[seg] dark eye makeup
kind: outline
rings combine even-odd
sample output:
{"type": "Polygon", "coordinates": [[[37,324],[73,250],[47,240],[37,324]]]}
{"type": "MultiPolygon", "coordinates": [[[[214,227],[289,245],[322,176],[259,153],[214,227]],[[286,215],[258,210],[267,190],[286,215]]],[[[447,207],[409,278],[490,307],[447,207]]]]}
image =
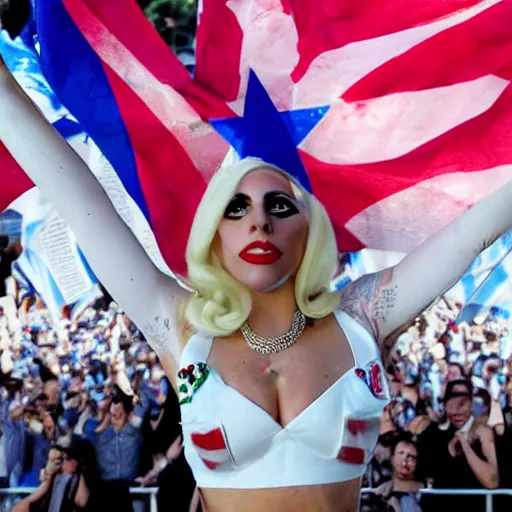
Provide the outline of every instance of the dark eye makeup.
{"type": "Polygon", "coordinates": [[[290,198],[286,195],[282,193],[273,194],[267,194],[265,198],[265,203],[268,213],[279,218],[286,218],[294,215],[299,213],[298,209],[290,198]]]}
{"type": "MultiPolygon", "coordinates": [[[[293,199],[284,192],[278,191],[266,193],[264,199],[265,208],[269,215],[280,218],[286,218],[298,214],[299,210],[294,203],[293,199]]],[[[247,195],[240,193],[235,195],[226,208],[224,214],[224,218],[232,220],[237,220],[245,216],[251,201],[247,195]]]]}
{"type": "Polygon", "coordinates": [[[236,194],[233,198],[229,203],[224,213],[224,218],[229,219],[235,220],[243,217],[247,213],[247,209],[249,204],[249,198],[244,194],[236,194]]]}

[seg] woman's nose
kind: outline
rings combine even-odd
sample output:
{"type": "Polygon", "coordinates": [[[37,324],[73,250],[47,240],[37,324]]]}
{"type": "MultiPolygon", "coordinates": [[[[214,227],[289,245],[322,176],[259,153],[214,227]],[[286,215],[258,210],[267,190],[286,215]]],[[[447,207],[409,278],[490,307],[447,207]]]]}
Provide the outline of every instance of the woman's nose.
{"type": "Polygon", "coordinates": [[[254,214],[253,222],[251,226],[251,232],[260,231],[265,234],[272,234],[273,228],[271,219],[266,212],[261,211],[254,214]]]}

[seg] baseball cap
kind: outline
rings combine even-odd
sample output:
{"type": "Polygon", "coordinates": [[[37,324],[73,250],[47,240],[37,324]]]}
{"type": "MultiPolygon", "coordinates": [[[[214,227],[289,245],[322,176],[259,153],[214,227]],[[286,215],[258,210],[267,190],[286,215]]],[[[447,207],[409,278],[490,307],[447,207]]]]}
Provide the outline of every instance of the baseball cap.
{"type": "Polygon", "coordinates": [[[443,400],[446,404],[450,399],[462,396],[472,398],[473,394],[473,390],[472,385],[470,381],[466,379],[454,379],[456,380],[449,381],[446,386],[446,389],[443,400]]]}

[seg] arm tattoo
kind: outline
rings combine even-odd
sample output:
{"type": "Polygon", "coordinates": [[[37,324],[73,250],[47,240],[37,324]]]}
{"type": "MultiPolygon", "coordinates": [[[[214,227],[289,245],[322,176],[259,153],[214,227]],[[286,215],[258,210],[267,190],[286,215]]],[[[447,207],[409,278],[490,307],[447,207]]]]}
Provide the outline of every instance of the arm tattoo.
{"type": "Polygon", "coordinates": [[[392,309],[395,307],[397,296],[397,286],[392,284],[392,269],[387,269],[377,273],[365,275],[350,285],[342,292],[341,301],[341,308],[351,316],[373,332],[376,338],[380,339],[379,326],[386,322],[392,309]]]}
{"type": "Polygon", "coordinates": [[[171,335],[173,337],[171,320],[167,317],[163,318],[159,316],[155,316],[151,324],[146,324],[142,330],[150,346],[157,354],[168,353],[171,351],[171,342],[172,344],[171,335]]]}

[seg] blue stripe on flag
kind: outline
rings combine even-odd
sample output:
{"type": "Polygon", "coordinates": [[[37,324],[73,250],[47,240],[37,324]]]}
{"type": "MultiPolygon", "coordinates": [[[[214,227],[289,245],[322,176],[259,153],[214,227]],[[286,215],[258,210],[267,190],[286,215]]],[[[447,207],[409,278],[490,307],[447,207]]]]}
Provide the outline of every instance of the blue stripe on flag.
{"type": "Polygon", "coordinates": [[[38,0],[36,6],[37,24],[41,49],[42,65],[45,76],[61,102],[80,122],[81,126],[92,138],[118,174],[126,190],[141,210],[149,223],[150,217],[137,172],[136,160],[129,136],[101,61],[76,26],[60,0],[38,0]]]}
{"type": "Polygon", "coordinates": [[[84,132],[83,128],[75,121],[66,117],[62,117],[53,123],[54,128],[56,129],[63,138],[67,139],[74,136],[84,132]]]}
{"type": "Polygon", "coordinates": [[[93,271],[79,246],[77,246],[77,252],[80,259],[83,265],[84,269],[87,273],[90,279],[93,283],[97,283],[98,282],[96,277],[93,271]]]}

